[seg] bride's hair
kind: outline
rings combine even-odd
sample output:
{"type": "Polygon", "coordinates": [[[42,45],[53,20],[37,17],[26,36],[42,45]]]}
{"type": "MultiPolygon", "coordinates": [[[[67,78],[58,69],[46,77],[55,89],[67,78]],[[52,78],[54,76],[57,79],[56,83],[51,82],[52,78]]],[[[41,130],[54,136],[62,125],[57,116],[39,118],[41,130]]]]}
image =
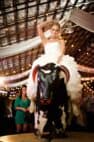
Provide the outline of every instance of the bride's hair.
{"type": "Polygon", "coordinates": [[[56,26],[60,29],[61,28],[59,22],[55,21],[53,21],[51,27],[56,26]]]}

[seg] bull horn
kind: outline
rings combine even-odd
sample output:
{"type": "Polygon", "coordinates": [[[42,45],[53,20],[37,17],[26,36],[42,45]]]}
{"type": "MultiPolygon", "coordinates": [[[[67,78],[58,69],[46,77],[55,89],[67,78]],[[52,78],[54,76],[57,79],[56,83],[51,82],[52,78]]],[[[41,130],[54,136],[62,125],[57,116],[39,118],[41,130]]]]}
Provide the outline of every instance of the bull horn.
{"type": "Polygon", "coordinates": [[[39,67],[39,65],[35,66],[35,68],[33,70],[32,76],[34,83],[35,81],[35,80],[39,67]]]}
{"type": "Polygon", "coordinates": [[[60,66],[60,67],[63,72],[64,72],[66,79],[66,84],[68,82],[70,78],[70,74],[68,69],[63,65],[60,66]]]}

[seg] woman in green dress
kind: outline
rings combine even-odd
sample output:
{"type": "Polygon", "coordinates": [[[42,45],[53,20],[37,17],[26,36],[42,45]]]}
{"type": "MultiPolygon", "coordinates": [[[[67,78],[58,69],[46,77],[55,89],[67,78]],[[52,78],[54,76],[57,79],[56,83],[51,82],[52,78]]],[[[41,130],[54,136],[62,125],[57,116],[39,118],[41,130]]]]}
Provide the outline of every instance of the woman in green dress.
{"type": "Polygon", "coordinates": [[[18,96],[15,100],[14,105],[16,112],[15,116],[16,130],[17,133],[22,132],[26,132],[28,127],[28,123],[25,118],[25,115],[28,110],[29,112],[30,101],[27,97],[26,92],[27,88],[26,85],[23,85],[21,89],[21,93],[20,96],[18,96]]]}

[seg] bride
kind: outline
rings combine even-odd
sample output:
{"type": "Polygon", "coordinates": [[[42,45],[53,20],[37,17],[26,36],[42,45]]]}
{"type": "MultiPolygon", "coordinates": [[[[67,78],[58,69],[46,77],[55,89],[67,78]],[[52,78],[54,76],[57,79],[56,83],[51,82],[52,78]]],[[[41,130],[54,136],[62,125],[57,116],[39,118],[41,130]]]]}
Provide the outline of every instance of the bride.
{"type": "MultiPolygon", "coordinates": [[[[66,85],[67,85],[68,96],[69,95],[72,101],[73,100],[79,100],[77,99],[81,98],[81,92],[82,88],[81,81],[81,77],[78,71],[77,63],[75,62],[74,58],[68,55],[65,55],[65,46],[64,39],[62,39],[61,34],[61,29],[59,23],[55,21],[45,21],[47,22],[43,22],[37,26],[38,34],[40,36],[44,49],[44,54],[39,57],[39,58],[34,61],[31,69],[28,81],[27,89],[27,93],[29,98],[32,99],[36,96],[37,86],[37,72],[36,70],[38,65],[42,66],[48,63],[52,63],[52,62],[56,64],[57,65],[63,65],[69,70],[70,76],[69,80],[66,85]],[[44,29],[51,23],[50,31],[51,33],[50,37],[48,39],[44,34],[44,29]]],[[[73,108],[73,110],[76,116],[79,115],[79,112],[76,106],[76,104],[73,108]]]]}

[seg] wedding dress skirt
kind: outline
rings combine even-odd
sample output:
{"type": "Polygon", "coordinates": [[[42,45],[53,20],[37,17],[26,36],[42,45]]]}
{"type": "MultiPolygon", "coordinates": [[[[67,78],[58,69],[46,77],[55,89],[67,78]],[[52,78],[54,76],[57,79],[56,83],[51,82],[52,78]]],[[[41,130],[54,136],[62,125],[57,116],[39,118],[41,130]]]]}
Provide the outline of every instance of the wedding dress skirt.
{"type": "MultiPolygon", "coordinates": [[[[36,96],[37,86],[37,72],[35,78],[34,77],[35,68],[39,65],[41,66],[45,65],[49,63],[54,63],[58,66],[61,65],[65,66],[68,70],[70,75],[68,82],[66,84],[67,89],[68,93],[69,97],[70,95],[71,100],[77,100],[81,97],[82,93],[82,90],[81,77],[79,73],[77,68],[77,64],[74,59],[74,58],[68,55],[64,55],[61,59],[60,63],[58,64],[57,65],[57,60],[61,53],[58,46],[60,46],[56,43],[49,43],[51,44],[47,44],[47,46],[45,48],[45,54],[41,55],[39,58],[34,61],[30,72],[27,86],[27,96],[31,99],[36,96]]],[[[74,110],[74,112],[77,116],[79,112],[78,111],[75,105],[74,110]]]]}

